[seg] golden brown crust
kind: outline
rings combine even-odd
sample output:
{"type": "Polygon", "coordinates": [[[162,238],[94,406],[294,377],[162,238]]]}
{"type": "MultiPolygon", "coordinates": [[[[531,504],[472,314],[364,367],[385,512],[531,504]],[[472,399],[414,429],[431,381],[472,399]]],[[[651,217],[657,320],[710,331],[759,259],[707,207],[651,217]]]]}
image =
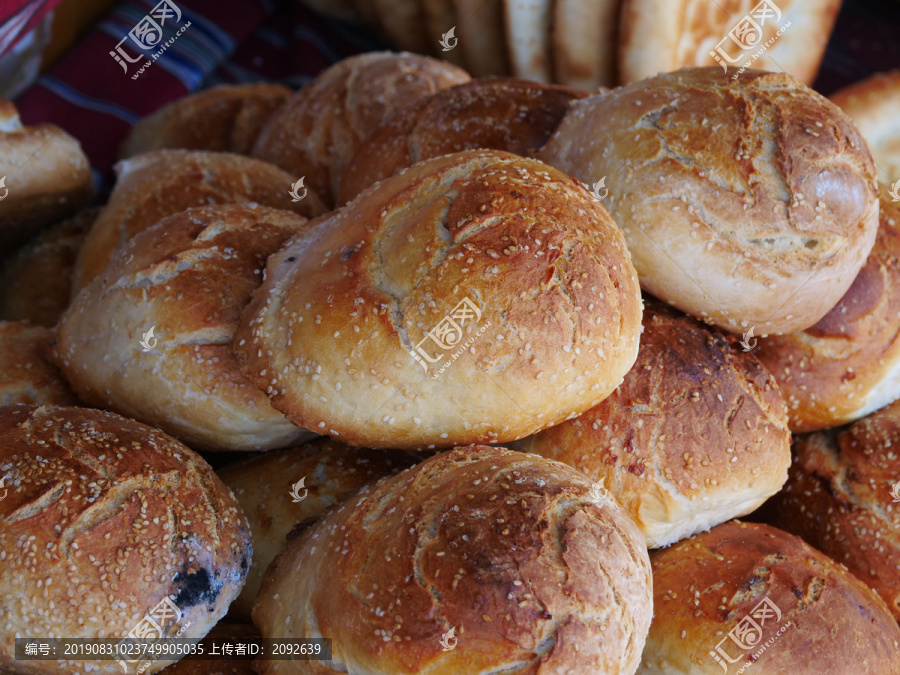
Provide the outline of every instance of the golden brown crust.
{"type": "Polygon", "coordinates": [[[371,675],[424,673],[435,675],[483,672],[542,675],[565,672],[623,674],[634,672],[651,615],[649,566],[641,535],[634,524],[604,490],[573,469],[556,462],[500,448],[476,446],[444,452],[398,474],[367,487],[289,545],[271,566],[254,612],[254,621],[265,638],[295,635],[332,637],[334,661],[256,663],[261,674],[363,672],[371,675]],[[443,650],[440,639],[454,627],[453,649],[443,650]]]}
{"type": "Polygon", "coordinates": [[[823,317],[850,287],[873,245],[878,227],[878,192],[874,166],[864,140],[848,117],[828,100],[785,75],[748,70],[732,81],[715,68],[690,68],[668,73],[576,102],[538,157],[590,185],[604,179],[608,195],[603,202],[625,234],[643,289],[695,316],[738,334],[754,326],[756,335],[788,333],[806,329],[823,317]]]}
{"type": "Polygon", "coordinates": [[[291,90],[278,84],[254,83],[243,85],[221,85],[178,99],[139,121],[122,144],[119,158],[125,158],[153,150],[176,148],[249,154],[256,137],[272,112],[290,97],[291,90]]]}
{"type": "Polygon", "coordinates": [[[318,520],[332,507],[353,495],[366,484],[422,461],[427,455],[391,450],[376,450],[351,447],[322,438],[296,448],[272,452],[224,467],[216,473],[229,487],[247,515],[252,534],[254,557],[244,588],[229,610],[229,615],[249,620],[264,575],[269,565],[290,539],[295,537],[318,520]],[[304,488],[298,488],[295,493],[304,496],[297,503],[292,495],[293,487],[304,478],[304,488]]]}
{"type": "MultiPolygon", "coordinates": [[[[169,627],[168,636],[183,628],[182,637],[201,637],[221,618],[243,584],[251,553],[248,525],[232,495],[203,460],[184,445],[154,429],[108,412],[85,409],[18,405],[0,408],[0,467],[8,493],[0,503],[0,549],[3,561],[0,591],[4,628],[0,641],[0,667],[27,673],[121,673],[117,661],[14,661],[14,636],[123,637],[166,596],[182,613],[179,624],[169,627]]],[[[163,666],[154,664],[147,672],[157,672],[163,666]]]]}
{"type": "Polygon", "coordinates": [[[581,415],[520,442],[517,447],[571,465],[608,489],[643,531],[651,548],[667,545],[732,518],[752,512],[784,485],[790,460],[790,439],[784,402],[774,379],[751,353],[743,353],[727,336],[649,298],[645,303],[641,344],[636,362],[619,387],[599,405],[581,415]]]}
{"type": "Polygon", "coordinates": [[[52,333],[49,329],[22,321],[0,321],[0,406],[15,404],[54,405],[78,405],[79,401],[57,367],[46,358],[49,348],[52,333]]]}
{"type": "Polygon", "coordinates": [[[353,445],[412,449],[515,440],[584,412],[612,392],[633,363],[638,349],[641,309],[640,292],[622,235],[601,205],[578,182],[537,161],[497,151],[466,151],[421,162],[372,188],[289,241],[267,264],[265,281],[244,313],[234,343],[244,371],[294,423],[353,445]],[[440,344],[427,335],[453,313],[463,324],[440,344]]]}
{"type": "Polygon", "coordinates": [[[889,198],[883,185],[880,206],[880,223],[875,243],[865,265],[841,300],[815,325],[801,333],[769,337],[759,341],[758,356],[777,379],[788,405],[789,423],[793,433],[808,432],[836,426],[860,418],[889,403],[900,395],[900,206],[889,198]]]}
{"type": "Polygon", "coordinates": [[[99,209],[91,209],[80,213],[72,218],[50,227],[25,245],[6,261],[0,269],[0,318],[8,320],[26,320],[48,327],[54,326],[63,312],[69,305],[72,293],[72,280],[76,258],[87,232],[99,213],[99,209]]]}
{"type": "Polygon", "coordinates": [[[556,128],[572,102],[585,97],[587,93],[565,87],[511,79],[488,78],[476,80],[438,92],[420,103],[401,112],[362,143],[342,177],[337,204],[343,205],[371,185],[419,161],[468,149],[495,149],[526,155],[543,145],[556,128]]]}
{"type": "Polygon", "coordinates": [[[88,234],[79,254],[73,286],[75,293],[104,271],[111,261],[119,256],[127,241],[164,218],[190,207],[218,204],[257,202],[266,206],[293,211],[305,217],[314,217],[325,212],[325,206],[311,188],[300,202],[293,202],[290,191],[296,178],[267,163],[234,154],[183,150],[158,150],[121,161],[116,167],[118,179],[110,199],[88,234]]]}
{"type": "Polygon", "coordinates": [[[306,179],[307,183],[331,205],[337,194],[340,177],[361,142],[399,111],[440,90],[470,80],[468,74],[453,65],[427,57],[405,53],[376,52],[364,54],[342,60],[325,71],[296,94],[271,117],[259,135],[251,154],[306,179]]]}
{"type": "Polygon", "coordinates": [[[861,674],[884,675],[900,673],[900,630],[881,599],[843,567],[792,535],[765,525],[731,521],[652,554],[655,613],[638,673],[642,675],[674,675],[724,672],[711,654],[719,653],[729,672],[740,672],[741,666],[753,672],[805,675],[852,672],[861,674]],[[745,650],[728,636],[740,624],[750,629],[741,635],[745,650]],[[752,613],[759,630],[743,619],[752,613]]]}
{"type": "Polygon", "coordinates": [[[211,450],[245,450],[284,447],[313,435],[297,428],[269,405],[268,399],[241,374],[231,346],[234,329],[252,291],[261,283],[266,258],[291,236],[304,229],[305,219],[293,213],[251,204],[228,204],[188,209],[163,220],[130,240],[105,274],[83,290],[60,320],[54,358],[83,400],[151,424],[197,448],[211,450]],[[152,326],[154,333],[142,346],[141,341],[152,326]]]}

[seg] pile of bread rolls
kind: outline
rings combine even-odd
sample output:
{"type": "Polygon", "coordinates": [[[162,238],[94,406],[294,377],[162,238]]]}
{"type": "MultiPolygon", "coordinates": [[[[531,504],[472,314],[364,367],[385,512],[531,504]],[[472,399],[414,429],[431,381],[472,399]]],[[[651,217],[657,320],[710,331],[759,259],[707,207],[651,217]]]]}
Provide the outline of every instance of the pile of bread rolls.
{"type": "MultiPolygon", "coordinates": [[[[99,210],[46,187],[45,201],[66,207],[34,212],[21,174],[9,182],[14,237],[27,242],[7,252],[0,279],[0,671],[12,673],[120,673],[116,661],[16,660],[15,637],[123,637],[160,601],[177,605],[184,625],[164,625],[165,637],[331,638],[330,660],[156,661],[144,672],[365,674],[588,673],[900,673],[900,509],[900,412],[897,208],[859,128],[837,105],[787,75],[752,69],[726,79],[718,67],[685,67],[602,92],[524,80],[472,77],[458,66],[415,54],[373,53],[342,60],[296,94],[268,85],[218,87],[171,104],[137,124],[124,145],[113,192],[99,210]]],[[[0,148],[27,132],[0,132],[0,148]]],[[[81,166],[75,141],[69,166],[81,166]]]]}

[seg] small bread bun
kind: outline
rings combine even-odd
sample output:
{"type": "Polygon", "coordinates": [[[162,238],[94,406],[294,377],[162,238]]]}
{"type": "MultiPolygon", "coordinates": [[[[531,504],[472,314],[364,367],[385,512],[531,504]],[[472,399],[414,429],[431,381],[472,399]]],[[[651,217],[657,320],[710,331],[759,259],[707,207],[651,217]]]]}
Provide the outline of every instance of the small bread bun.
{"type": "MultiPolygon", "coordinates": [[[[204,658],[186,658],[162,670],[163,675],[255,675],[252,665],[253,659],[224,656],[218,660],[213,660],[207,652],[204,658]]],[[[248,639],[259,638],[259,633],[252,624],[233,623],[223,620],[214,626],[207,635],[206,639],[221,645],[227,642],[247,641],[248,639]]]]}
{"type": "Polygon", "coordinates": [[[685,675],[753,672],[815,675],[838,673],[881,675],[900,673],[900,630],[881,599],[843,567],[792,535],[765,525],[732,521],[651,554],[655,613],[637,674],[642,675],[685,675]]]}
{"type": "Polygon", "coordinates": [[[900,180],[900,127],[898,127],[896,111],[900,105],[900,70],[884,73],[878,73],[838,91],[830,97],[856,124],[868,143],[876,164],[885,173],[879,174],[882,181],[893,185],[900,180]]]}
{"type": "Polygon", "coordinates": [[[738,334],[754,327],[757,335],[792,333],[809,328],[825,315],[850,287],[873,245],[878,227],[878,194],[874,165],[863,139],[849,118],[828,100],[785,75],[748,70],[733,81],[716,68],[689,68],[658,76],[576,102],[538,157],[590,185],[605,180],[605,205],[624,233],[644,290],[701,319],[738,334]]]}
{"type": "Polygon", "coordinates": [[[438,92],[418,104],[399,113],[388,123],[363,142],[341,179],[341,186],[337,203],[343,205],[371,185],[419,161],[468,149],[496,149],[526,156],[544,144],[567,112],[572,101],[583,98],[588,94],[570,88],[521,80],[492,78],[477,80],[438,92]]]}
{"type": "Polygon", "coordinates": [[[233,492],[248,518],[252,534],[254,557],[244,590],[228,611],[230,615],[249,620],[264,575],[270,563],[285,546],[288,538],[294,537],[320,519],[328,509],[354,494],[366,484],[422,461],[427,455],[403,451],[354,448],[322,438],[296,448],[272,452],[223,467],[216,473],[233,492]],[[301,495],[301,500],[296,502],[295,495],[301,495]]]}
{"type": "Polygon", "coordinates": [[[60,320],[54,358],[76,391],[86,401],[158,427],[196,448],[208,450],[262,450],[286,446],[313,435],[291,425],[240,372],[231,345],[234,329],[253,289],[261,282],[265,261],[286,239],[301,230],[306,220],[295,214],[250,203],[191,208],[163,220],[130,240],[107,272],[83,290],[60,320]]]}
{"type": "Polygon", "coordinates": [[[896,448],[900,442],[900,402],[896,402],[845,428],[798,437],[794,446],[795,456],[785,489],[766,505],[765,514],[767,521],[801,537],[811,545],[848,567],[851,572],[881,595],[900,622],[900,579],[897,574],[900,558],[900,463],[896,448]]]}
{"type": "Polygon", "coordinates": [[[158,150],[121,161],[116,166],[117,182],[109,200],[86,238],[78,257],[73,287],[74,294],[104,271],[111,261],[119,257],[126,242],[162,219],[190,207],[217,204],[257,202],[264,205],[295,212],[306,217],[315,217],[325,212],[325,206],[311,189],[300,202],[294,202],[290,190],[296,179],[272,165],[246,157],[225,153],[179,150],[158,150]]]}
{"type": "Polygon", "coordinates": [[[60,316],[70,303],[75,262],[80,248],[89,229],[99,213],[99,209],[92,209],[80,213],[72,218],[48,228],[17,251],[0,269],[0,318],[10,320],[28,320],[36,324],[51,327],[56,324],[60,316]]]}
{"type": "Polygon", "coordinates": [[[578,472],[558,462],[500,448],[475,446],[444,452],[361,491],[291,543],[271,565],[252,616],[263,637],[332,637],[332,661],[255,661],[259,673],[361,673],[383,675],[525,672],[630,674],[636,668],[652,613],[649,560],[639,530],[609,495],[578,472]]]}
{"type": "Polygon", "coordinates": [[[274,110],[290,97],[291,90],[278,84],[254,83],[243,85],[221,85],[179,99],[165,106],[136,124],[122,145],[120,157],[124,158],[150,151],[169,148],[193,149],[248,154],[264,123],[274,110]]]}
{"type": "Polygon", "coordinates": [[[47,359],[52,333],[49,329],[22,321],[0,321],[0,406],[21,403],[39,405],[77,405],[79,401],[56,366],[47,359]]]}
{"type": "Polygon", "coordinates": [[[620,23],[618,60],[620,81],[625,84],[683,67],[715,66],[723,77],[730,77],[743,67],[784,73],[808,85],[813,84],[843,0],[768,0],[764,2],[731,0],[711,4],[705,0],[623,0],[620,23]]]}
{"type": "Polygon", "coordinates": [[[864,266],[843,298],[815,325],[803,332],[760,339],[757,355],[778,381],[788,405],[789,424],[793,433],[808,432],[836,426],[860,418],[900,397],[900,239],[900,206],[889,198],[883,185],[880,206],[880,224],[875,244],[864,266]]]}
{"type": "Polygon", "coordinates": [[[618,386],[637,356],[642,299],[623,236],[600,204],[578,182],[537,161],[497,151],[466,151],[424,161],[374,186],[344,208],[325,217],[290,240],[267,264],[265,281],[244,313],[234,343],[245,374],[296,424],[352,445],[412,449],[515,440],[581,413],[599,403],[618,386]]]}
{"type": "MultiPolygon", "coordinates": [[[[0,549],[3,558],[0,579],[0,605],[3,609],[3,630],[0,634],[0,669],[17,673],[122,673],[117,661],[15,661],[14,637],[116,638],[149,623],[144,618],[150,613],[168,637],[201,638],[224,614],[244,583],[251,556],[249,526],[228,489],[201,458],[176,440],[152,428],[108,412],[80,408],[17,406],[0,407],[0,468],[8,493],[0,502],[0,549]],[[154,612],[164,598],[175,605],[167,621],[154,612]]],[[[146,672],[157,673],[166,663],[157,661],[146,672]]]]}
{"type": "Polygon", "coordinates": [[[254,156],[270,162],[298,176],[303,176],[308,184],[331,205],[335,202],[341,175],[362,141],[399,111],[442,89],[468,81],[470,76],[460,68],[432,58],[406,53],[377,52],[363,54],[342,60],[326,70],[297,93],[271,117],[260,133],[252,152],[254,156]]]}
{"type": "Polygon", "coordinates": [[[32,237],[45,225],[69,217],[86,207],[93,198],[94,191],[89,162],[77,140],[55,125],[22,126],[16,108],[11,102],[0,99],[0,251],[8,251],[32,237]]]}
{"type": "Polygon", "coordinates": [[[749,514],[780,489],[785,482],[790,461],[790,437],[784,403],[775,380],[752,354],[743,352],[723,334],[653,300],[645,302],[640,351],[635,364],[622,383],[607,399],[581,416],[545,430],[515,446],[573,466],[606,487],[641,528],[650,547],[665,546],[737,516],[749,514]]]}

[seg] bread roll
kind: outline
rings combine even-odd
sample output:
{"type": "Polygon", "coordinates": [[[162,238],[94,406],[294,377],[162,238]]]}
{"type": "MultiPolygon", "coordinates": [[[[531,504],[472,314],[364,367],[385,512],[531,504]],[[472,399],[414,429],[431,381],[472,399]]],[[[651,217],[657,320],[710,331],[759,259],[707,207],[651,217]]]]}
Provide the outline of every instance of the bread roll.
{"type": "Polygon", "coordinates": [[[525,155],[543,145],[557,126],[573,101],[582,98],[587,94],[569,88],[513,79],[480,79],[438,92],[418,104],[399,113],[389,122],[363,142],[343,175],[337,203],[341,206],[371,185],[419,161],[458,151],[480,148],[502,150],[525,155]]]}
{"type": "Polygon", "coordinates": [[[248,155],[262,127],[273,111],[290,97],[291,90],[278,84],[254,83],[242,85],[221,85],[178,99],[139,121],[132,129],[122,146],[120,156],[125,158],[149,151],[170,148],[177,148],[229,152],[248,155]]]}
{"type": "MultiPolygon", "coordinates": [[[[108,412],[78,408],[15,405],[0,408],[0,467],[8,493],[0,502],[0,556],[3,564],[0,576],[0,605],[3,609],[3,629],[0,633],[0,668],[17,673],[122,673],[116,660],[74,661],[14,660],[14,637],[116,638],[149,624],[144,618],[151,613],[169,638],[178,632],[185,638],[202,637],[223,615],[244,582],[251,556],[248,524],[229,491],[200,457],[171,437],[149,427],[108,412]],[[167,619],[160,618],[157,609],[166,600],[174,605],[167,619]]],[[[166,664],[156,661],[146,672],[156,673],[166,664]]]]}
{"type": "Polygon", "coordinates": [[[191,208],[165,219],[130,240],[105,275],[94,280],[76,298],[59,323],[55,359],[83,400],[158,427],[195,448],[210,450],[260,450],[283,447],[313,435],[290,424],[240,372],[231,345],[235,326],[254,289],[261,281],[266,258],[289,237],[301,230],[306,220],[296,214],[257,205],[234,204],[191,208]]]}
{"type": "Polygon", "coordinates": [[[843,567],[792,535],[765,525],[732,521],[651,554],[655,615],[637,673],[641,675],[686,675],[754,672],[799,675],[846,673],[880,675],[900,673],[900,630],[882,600],[843,567]]]}
{"type": "Polygon", "coordinates": [[[538,157],[590,185],[604,180],[608,195],[604,203],[625,234],[644,289],[686,312],[738,334],[755,327],[755,335],[791,333],[809,328],[824,316],[850,287],[872,247],[878,227],[878,195],[874,167],[864,141],[848,117],[826,99],[785,75],[749,70],[733,81],[724,79],[717,68],[689,68],[665,74],[576,102],[538,157]]]}
{"type": "Polygon", "coordinates": [[[393,450],[374,450],[349,447],[324,438],[296,448],[272,452],[223,467],[216,473],[231,490],[247,515],[252,533],[254,557],[244,590],[228,611],[231,615],[249,619],[263,576],[272,560],[284,547],[288,537],[294,537],[318,520],[328,509],[354,494],[364,485],[384,476],[393,474],[424,459],[424,455],[393,450]],[[298,503],[294,494],[303,496],[298,503]],[[303,486],[293,489],[303,479],[303,486]]]}
{"type": "MultiPolygon", "coordinates": [[[[208,652],[205,659],[191,658],[183,659],[163,670],[163,675],[255,675],[252,665],[252,659],[223,657],[217,660],[209,658],[208,652]]],[[[221,621],[212,628],[207,635],[206,639],[220,645],[226,642],[246,641],[252,638],[259,639],[259,633],[252,624],[243,624],[221,621]]]]}
{"type": "Polygon", "coordinates": [[[162,219],[190,207],[217,204],[257,202],[264,205],[292,211],[309,218],[324,213],[325,207],[311,188],[301,201],[294,202],[290,192],[296,178],[267,163],[233,154],[182,150],[161,150],[140,155],[116,164],[117,182],[108,202],[86,238],[77,260],[73,289],[74,294],[104,271],[111,261],[119,257],[123,247],[128,240],[162,219]]]}
{"type": "Polygon", "coordinates": [[[843,298],[817,324],[803,332],[759,340],[758,357],[775,376],[788,403],[789,425],[793,432],[807,432],[835,426],[860,418],[900,397],[900,220],[900,205],[891,201],[883,186],[880,207],[880,224],[875,244],[864,266],[843,298]]]}
{"type": "Polygon", "coordinates": [[[730,77],[742,67],[782,72],[809,86],[813,83],[841,5],[841,0],[718,0],[623,0],[620,23],[618,60],[620,81],[627,84],[661,72],[694,66],[716,66],[723,76],[730,77]]]}
{"type": "Polygon", "coordinates": [[[79,401],[68,385],[57,367],[47,359],[52,334],[49,329],[22,321],[0,321],[0,406],[22,403],[40,405],[77,405],[79,401]]]}
{"type": "Polygon", "coordinates": [[[784,402],[774,379],[753,355],[740,350],[726,336],[653,300],[645,303],[641,344],[636,363],[619,387],[602,403],[581,415],[520,442],[516,447],[567,463],[607,487],[643,531],[650,548],[667,545],[732,518],[752,512],[784,485],[790,460],[790,439],[784,402]]]}
{"type": "Polygon", "coordinates": [[[551,32],[552,56],[554,81],[563,84],[595,93],[602,87],[610,87],[616,85],[616,54],[620,0],[553,0],[553,18],[551,32]]]}
{"type": "Polygon", "coordinates": [[[4,263],[0,272],[0,318],[10,320],[28,320],[36,324],[52,327],[69,304],[72,293],[72,281],[76,257],[90,227],[99,213],[98,208],[83,212],[44,231],[25,245],[4,263]]]}
{"type": "Polygon", "coordinates": [[[55,125],[22,126],[16,108],[11,102],[0,99],[0,251],[9,251],[33,236],[45,225],[73,215],[88,205],[93,197],[94,191],[89,162],[77,140],[55,125]]]}
{"type": "Polygon", "coordinates": [[[326,70],[294,96],[270,118],[257,139],[252,154],[299,176],[330,204],[334,203],[342,173],[362,141],[399,111],[440,90],[470,80],[465,71],[436,59],[405,53],[378,52],[363,54],[342,60],[326,70]]]}
{"type": "Polygon", "coordinates": [[[765,510],[768,521],[803,538],[811,545],[848,567],[851,572],[881,595],[896,618],[900,621],[900,581],[896,572],[900,566],[900,489],[900,458],[895,450],[900,438],[900,402],[896,402],[847,427],[799,437],[794,446],[795,454],[785,489],[775,497],[765,510]]]}
{"type": "Polygon", "coordinates": [[[608,493],[566,465],[500,448],[477,446],[444,452],[363,490],[291,543],[271,566],[253,615],[263,637],[332,637],[332,661],[258,661],[255,666],[262,675],[278,673],[364,673],[371,675],[490,673],[600,673],[615,675],[635,672],[652,612],[648,557],[639,531],[608,493]]]}
{"type": "Polygon", "coordinates": [[[896,111],[900,103],[900,70],[886,73],[878,73],[851,85],[835,93],[829,98],[851,117],[868,143],[870,149],[877,165],[883,172],[879,174],[881,181],[892,184],[895,194],[900,194],[900,186],[896,185],[900,178],[900,130],[896,122],[896,111]]]}
{"type": "Polygon", "coordinates": [[[424,161],[368,190],[350,204],[291,239],[267,264],[265,281],[244,313],[234,343],[245,374],[296,424],[352,445],[414,449],[514,440],[577,415],[599,403],[616,388],[636,358],[640,329],[641,301],[638,283],[621,234],[600,204],[581,185],[540,162],[497,151],[467,151],[424,161]]]}

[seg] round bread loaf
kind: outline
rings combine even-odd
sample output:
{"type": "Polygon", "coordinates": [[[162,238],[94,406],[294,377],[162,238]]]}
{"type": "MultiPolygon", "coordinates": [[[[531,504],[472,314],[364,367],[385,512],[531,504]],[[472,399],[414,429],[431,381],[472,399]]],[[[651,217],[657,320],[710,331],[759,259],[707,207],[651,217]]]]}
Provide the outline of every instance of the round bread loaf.
{"type": "Polygon", "coordinates": [[[0,321],[0,406],[20,403],[40,405],[77,405],[79,401],[56,366],[48,360],[52,332],[47,328],[22,321],[0,321]]]}
{"type": "Polygon", "coordinates": [[[231,346],[236,323],[254,288],[261,282],[265,259],[305,225],[305,219],[293,213],[260,206],[231,204],[191,208],[165,219],[130,240],[108,270],[81,292],[59,322],[55,359],[74,388],[85,401],[151,424],[195,447],[210,450],[258,450],[282,447],[313,435],[297,428],[269,405],[268,399],[241,374],[231,346]]]}
{"type": "Polygon", "coordinates": [[[122,146],[120,156],[124,158],[150,151],[169,148],[177,148],[229,152],[248,155],[264,123],[274,110],[290,97],[291,90],[278,84],[254,83],[243,85],[221,85],[178,99],[139,121],[132,129],[122,146]]]}
{"type": "Polygon", "coordinates": [[[758,357],[775,376],[788,404],[789,426],[793,432],[807,432],[835,426],[860,418],[900,397],[900,204],[892,202],[883,186],[880,207],[880,223],[875,244],[864,266],[845,295],[822,319],[809,329],[795,334],[769,337],[759,341],[758,357]]]}
{"type": "Polygon", "coordinates": [[[248,620],[257,597],[263,576],[272,560],[285,547],[288,537],[292,538],[317,521],[331,507],[356,493],[364,485],[384,476],[393,474],[424,459],[424,455],[409,452],[352,448],[323,437],[297,448],[271,452],[223,467],[216,473],[233,492],[249,521],[253,540],[254,558],[242,593],[230,608],[229,614],[248,620]]]}
{"type": "Polygon", "coordinates": [[[830,98],[837,105],[854,121],[867,142],[877,165],[884,173],[880,175],[881,180],[891,184],[895,194],[900,194],[900,187],[897,183],[900,179],[900,128],[897,124],[897,110],[900,105],[900,69],[886,73],[879,73],[849,86],[833,94],[830,98]]]}
{"type": "Polygon", "coordinates": [[[625,84],[663,72],[691,66],[717,66],[723,76],[732,77],[737,70],[751,67],[762,70],[782,72],[810,86],[817,73],[841,5],[841,0],[706,0],[624,0],[621,11],[618,58],[620,81],[625,84]]]}
{"type": "Polygon", "coordinates": [[[210,646],[205,648],[204,658],[185,658],[166,668],[162,671],[163,675],[255,675],[252,664],[254,660],[235,655],[222,657],[218,660],[211,658],[212,643],[218,645],[217,651],[221,651],[224,644],[231,643],[246,642],[251,639],[259,639],[259,633],[252,624],[233,623],[223,620],[214,626],[206,636],[205,640],[210,646]]]}
{"type": "Polygon", "coordinates": [[[113,260],[121,256],[122,248],[129,239],[164,218],[190,207],[232,203],[257,203],[295,212],[306,217],[313,217],[326,212],[322,202],[311,189],[300,202],[294,202],[290,191],[296,179],[272,165],[246,157],[225,153],[179,150],[158,150],[119,162],[116,166],[117,182],[108,202],[101,212],[86,238],[78,257],[73,287],[75,293],[104,271],[113,260]]]}
{"type": "Polygon", "coordinates": [[[878,227],[878,195],[874,165],[863,139],[849,118],[828,100],[785,75],[751,70],[727,81],[716,68],[688,68],[652,78],[576,102],[538,157],[590,185],[605,181],[605,204],[624,233],[645,290],[697,317],[736,333],[755,327],[757,335],[789,333],[809,328],[825,315],[850,287],[873,245],[878,227]]]}
{"type": "Polygon", "coordinates": [[[468,81],[468,73],[453,65],[427,57],[406,53],[377,52],[363,54],[342,60],[326,70],[296,94],[270,118],[257,139],[252,154],[299,176],[330,204],[334,203],[338,191],[340,177],[362,141],[399,111],[442,89],[468,81]]]}
{"type": "MultiPolygon", "coordinates": [[[[222,616],[243,585],[251,555],[248,525],[229,490],[200,457],[171,437],[149,427],[108,412],[78,408],[15,405],[0,408],[0,468],[8,493],[0,502],[0,603],[3,629],[0,633],[0,669],[17,673],[122,673],[117,660],[15,661],[14,637],[116,638],[128,635],[202,637],[222,616]]],[[[157,673],[166,662],[154,662],[145,672],[157,673]]]]}
{"type": "Polygon", "coordinates": [[[389,122],[364,141],[342,177],[337,203],[343,205],[371,185],[419,161],[463,150],[480,148],[502,150],[525,156],[543,145],[555,129],[573,101],[585,97],[587,93],[564,87],[521,80],[492,78],[477,80],[438,92],[418,104],[399,113],[389,122]]]}
{"type": "Polygon", "coordinates": [[[268,394],[274,406],[300,426],[352,445],[412,449],[515,440],[579,414],[597,404],[616,388],[637,357],[642,297],[624,240],[605,210],[578,182],[537,161],[497,151],[466,151],[422,162],[386,180],[290,240],[267,264],[265,280],[244,312],[234,343],[245,374],[268,394]]]}
{"type": "Polygon", "coordinates": [[[775,380],[751,353],[744,353],[723,334],[656,301],[645,302],[641,345],[636,362],[621,384],[607,399],[581,416],[545,430],[517,444],[518,448],[569,464],[605,486],[641,528],[650,547],[664,546],[735,517],[750,513],[780,489],[785,482],[790,461],[790,440],[784,403],[775,380]]]}
{"type": "Polygon", "coordinates": [[[754,672],[790,675],[816,675],[836,673],[884,675],[900,673],[900,630],[881,599],[843,567],[792,535],[765,525],[731,521],[651,554],[655,613],[637,674],[644,675],[689,675],[754,672]]]}
{"type": "Polygon", "coordinates": [[[794,458],[785,489],[766,505],[765,516],[769,522],[801,537],[811,545],[847,566],[853,574],[878,592],[888,605],[896,618],[900,620],[900,524],[900,461],[896,449],[900,441],[900,402],[896,402],[845,428],[802,436],[796,440],[794,458]]]}
{"type": "Polygon", "coordinates": [[[94,191],[89,162],[77,140],[55,125],[22,126],[15,105],[0,98],[0,251],[8,252],[34,235],[45,225],[69,217],[87,206],[93,197],[94,191]]]}
{"type": "Polygon", "coordinates": [[[99,213],[97,208],[80,213],[72,218],[50,227],[26,244],[4,263],[0,272],[0,318],[10,320],[26,320],[48,327],[54,326],[63,312],[69,305],[72,293],[72,280],[76,258],[87,232],[99,213]]]}
{"type": "Polygon", "coordinates": [[[500,448],[477,446],[446,451],[363,490],[293,541],[271,565],[252,616],[263,637],[332,637],[332,661],[256,661],[259,673],[362,673],[380,675],[487,673],[634,673],[652,613],[650,569],[640,531],[605,490],[564,464],[500,448]]]}

